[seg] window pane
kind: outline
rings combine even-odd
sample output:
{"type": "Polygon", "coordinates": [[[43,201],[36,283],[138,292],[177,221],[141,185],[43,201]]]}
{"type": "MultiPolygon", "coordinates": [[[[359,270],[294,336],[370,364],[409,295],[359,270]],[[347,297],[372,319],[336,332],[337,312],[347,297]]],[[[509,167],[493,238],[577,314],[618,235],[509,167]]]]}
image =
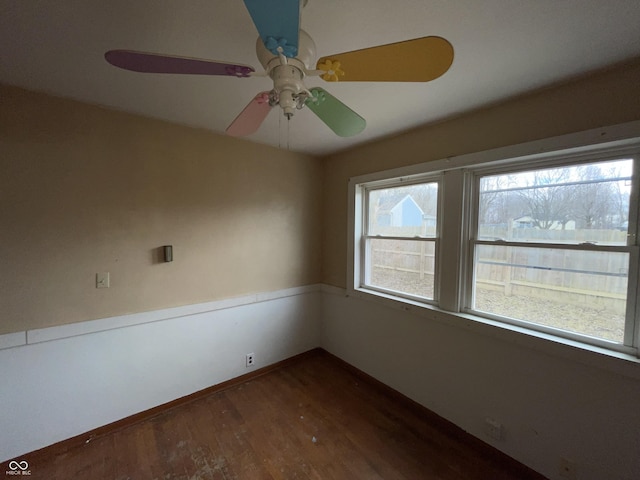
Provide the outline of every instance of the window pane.
{"type": "Polygon", "coordinates": [[[368,285],[388,290],[412,295],[428,299],[434,299],[435,242],[429,241],[370,239],[368,245],[368,257],[367,271],[368,285]]]}
{"type": "Polygon", "coordinates": [[[632,160],[611,161],[483,177],[480,181],[478,239],[503,239],[509,241],[548,243],[579,243],[588,242],[603,245],[626,245],[632,170],[632,160]]]}
{"type": "Polygon", "coordinates": [[[438,186],[436,182],[418,184],[369,191],[368,216],[369,226],[368,235],[398,236],[405,237],[435,237],[436,233],[437,209],[437,200],[438,186]]]}
{"type": "Polygon", "coordinates": [[[617,342],[623,344],[629,257],[628,253],[502,246],[498,245],[478,245],[476,252],[474,287],[474,309],[617,342]]]}

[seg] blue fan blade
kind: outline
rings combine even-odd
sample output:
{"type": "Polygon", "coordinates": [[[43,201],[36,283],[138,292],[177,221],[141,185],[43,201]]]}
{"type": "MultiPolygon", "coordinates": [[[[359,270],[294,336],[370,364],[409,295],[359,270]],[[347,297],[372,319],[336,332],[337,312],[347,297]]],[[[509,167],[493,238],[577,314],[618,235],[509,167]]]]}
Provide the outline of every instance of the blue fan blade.
{"type": "Polygon", "coordinates": [[[285,56],[292,58],[297,55],[300,23],[300,0],[244,0],[245,5],[266,48],[277,56],[277,48],[281,46],[285,56]]]}

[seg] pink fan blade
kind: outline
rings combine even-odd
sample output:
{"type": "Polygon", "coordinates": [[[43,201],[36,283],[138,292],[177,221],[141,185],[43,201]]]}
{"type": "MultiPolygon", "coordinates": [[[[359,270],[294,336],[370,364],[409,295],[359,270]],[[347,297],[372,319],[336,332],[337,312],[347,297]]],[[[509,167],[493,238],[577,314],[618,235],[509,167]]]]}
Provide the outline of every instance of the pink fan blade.
{"type": "Polygon", "coordinates": [[[238,137],[249,135],[257,131],[267,116],[271,109],[269,102],[269,92],[262,92],[253,99],[226,129],[226,133],[231,136],[238,137]]]}
{"type": "Polygon", "coordinates": [[[127,70],[148,73],[161,73],[234,76],[241,77],[248,77],[255,70],[251,67],[244,65],[197,59],[123,50],[113,50],[105,53],[105,58],[110,64],[127,70]]]}

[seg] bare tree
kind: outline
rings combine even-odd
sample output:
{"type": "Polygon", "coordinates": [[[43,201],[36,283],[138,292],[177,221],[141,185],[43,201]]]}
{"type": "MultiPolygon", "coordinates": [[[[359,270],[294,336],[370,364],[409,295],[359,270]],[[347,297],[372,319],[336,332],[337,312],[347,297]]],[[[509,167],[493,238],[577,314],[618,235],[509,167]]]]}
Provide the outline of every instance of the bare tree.
{"type": "Polygon", "coordinates": [[[412,197],[424,212],[426,214],[435,216],[437,212],[437,184],[433,183],[429,183],[427,184],[420,184],[412,186],[410,193],[412,197]]]}
{"type": "MultiPolygon", "coordinates": [[[[610,213],[613,227],[618,227],[628,220],[628,216],[630,199],[630,189],[631,179],[626,179],[613,182],[611,186],[611,195],[610,199],[611,203],[610,208],[610,213]]],[[[620,168],[618,167],[612,167],[609,172],[609,176],[616,179],[625,177],[620,168]]]]}
{"type": "Polygon", "coordinates": [[[480,182],[479,209],[479,224],[495,224],[502,223],[502,219],[499,212],[499,205],[501,202],[501,194],[500,190],[502,186],[503,176],[492,176],[490,177],[484,177],[480,182]]]}
{"type": "Polygon", "coordinates": [[[570,221],[575,221],[575,227],[582,229],[604,229],[618,227],[628,220],[629,196],[629,189],[625,182],[629,182],[629,172],[625,171],[625,167],[616,162],[609,165],[603,164],[593,164],[572,166],[502,175],[489,176],[481,178],[479,201],[479,225],[496,228],[519,217],[531,217],[522,224],[541,229],[565,229],[570,221]]]}
{"type": "Polygon", "coordinates": [[[599,167],[595,165],[588,165],[577,169],[580,183],[571,187],[574,191],[572,212],[578,223],[578,227],[586,229],[603,228],[607,227],[608,219],[610,219],[613,205],[613,191],[611,183],[601,181],[605,176],[599,167]]]}
{"type": "Polygon", "coordinates": [[[527,210],[517,193],[517,188],[512,185],[517,182],[510,175],[501,175],[497,176],[490,176],[482,178],[480,185],[479,206],[479,225],[493,225],[506,224],[517,217],[525,215],[527,210]]]}
{"type": "Polygon", "coordinates": [[[532,172],[533,176],[526,188],[520,189],[518,193],[526,206],[529,214],[535,227],[542,229],[549,229],[559,224],[563,229],[570,218],[575,190],[558,184],[565,183],[569,178],[569,170],[564,168],[532,172]]]}

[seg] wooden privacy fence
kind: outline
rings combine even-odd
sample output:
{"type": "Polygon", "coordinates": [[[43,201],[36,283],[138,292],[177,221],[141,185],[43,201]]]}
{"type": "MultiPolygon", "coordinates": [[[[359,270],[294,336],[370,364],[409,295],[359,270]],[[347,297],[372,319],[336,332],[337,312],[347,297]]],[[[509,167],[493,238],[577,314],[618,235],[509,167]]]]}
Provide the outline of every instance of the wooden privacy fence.
{"type": "Polygon", "coordinates": [[[371,246],[373,268],[384,269],[417,274],[420,279],[424,279],[425,275],[433,275],[435,267],[435,259],[434,246],[432,242],[414,241],[380,240],[374,239],[371,246]]]}
{"type": "MultiPolygon", "coordinates": [[[[628,254],[618,252],[603,252],[506,246],[502,245],[480,245],[477,252],[475,279],[477,287],[502,292],[505,296],[515,295],[526,297],[533,297],[592,308],[609,310],[621,314],[625,313],[628,267],[628,254]]],[[[402,272],[422,278],[434,274],[435,264],[434,244],[430,242],[386,240],[375,240],[371,244],[372,262],[374,269],[402,272]]]]}
{"type": "Polygon", "coordinates": [[[628,269],[628,254],[618,252],[604,252],[484,245],[478,247],[475,275],[476,283],[490,289],[502,291],[506,296],[515,295],[539,298],[600,309],[605,309],[620,313],[625,312],[628,269]]]}

